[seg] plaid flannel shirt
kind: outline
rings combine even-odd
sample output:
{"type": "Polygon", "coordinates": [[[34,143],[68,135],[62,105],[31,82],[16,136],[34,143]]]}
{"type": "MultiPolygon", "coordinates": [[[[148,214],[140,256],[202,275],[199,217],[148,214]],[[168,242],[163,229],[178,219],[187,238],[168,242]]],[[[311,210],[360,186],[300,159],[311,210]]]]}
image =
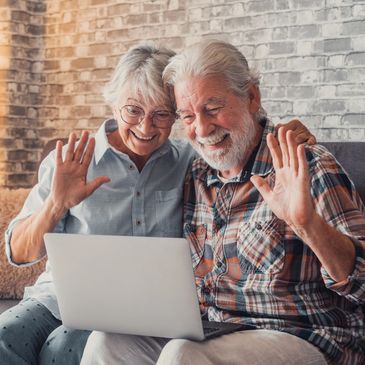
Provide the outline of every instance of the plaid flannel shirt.
{"type": "Polygon", "coordinates": [[[210,320],[249,323],[261,328],[283,331],[303,338],[319,348],[325,355],[329,364],[365,364],[365,333],[364,314],[361,307],[365,301],[365,229],[364,208],[352,182],[332,155],[321,145],[305,146],[311,179],[311,192],[316,210],[329,224],[350,238],[356,249],[356,259],[352,274],[344,282],[335,282],[324,269],[312,250],[286,224],[275,216],[249,179],[251,175],[261,175],[273,187],[275,176],[271,156],[266,143],[267,134],[274,131],[274,125],[267,120],[261,142],[238,177],[232,179],[227,183],[223,183],[212,168],[202,159],[195,160],[186,178],[185,189],[184,233],[190,244],[201,313],[210,320]]]}

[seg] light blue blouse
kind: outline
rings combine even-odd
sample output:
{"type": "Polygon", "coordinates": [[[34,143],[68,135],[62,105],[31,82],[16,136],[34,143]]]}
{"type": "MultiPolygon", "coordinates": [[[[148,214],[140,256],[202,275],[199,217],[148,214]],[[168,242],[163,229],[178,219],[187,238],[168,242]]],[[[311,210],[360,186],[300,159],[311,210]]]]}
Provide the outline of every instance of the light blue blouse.
{"type": "MultiPolygon", "coordinates": [[[[97,189],[92,195],[76,206],[71,209],[57,225],[54,231],[69,233],[123,235],[156,236],[182,237],[183,215],[183,183],[186,172],[194,156],[194,152],[187,142],[169,140],[154,152],[140,173],[131,159],[127,155],[116,150],[108,143],[107,134],[118,128],[115,120],[111,119],[104,122],[95,135],[96,144],[93,158],[88,171],[88,181],[101,174],[110,177],[111,181],[97,189]]],[[[17,222],[31,215],[40,208],[50,192],[51,184],[55,163],[55,155],[54,150],[42,163],[39,170],[39,182],[31,191],[21,211],[10,224],[6,233],[6,249],[9,262],[16,266],[29,266],[36,262],[18,265],[11,261],[10,240],[12,231],[17,222]]],[[[26,288],[24,298],[35,298],[49,309],[56,318],[60,318],[50,266],[47,261],[46,270],[40,276],[34,286],[26,288]]]]}

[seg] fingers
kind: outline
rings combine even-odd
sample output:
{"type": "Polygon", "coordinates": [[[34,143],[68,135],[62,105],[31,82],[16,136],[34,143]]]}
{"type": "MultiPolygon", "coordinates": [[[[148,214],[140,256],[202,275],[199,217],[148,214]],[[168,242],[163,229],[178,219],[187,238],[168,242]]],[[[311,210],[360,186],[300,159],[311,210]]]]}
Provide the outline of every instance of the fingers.
{"type": "Polygon", "coordinates": [[[278,138],[282,155],[282,160],[283,166],[288,166],[289,164],[289,155],[287,142],[286,137],[286,133],[285,128],[281,127],[278,132],[278,138]]]}
{"type": "MultiPolygon", "coordinates": [[[[70,133],[68,141],[67,148],[64,160],[64,162],[70,162],[75,161],[81,164],[84,160],[84,155],[88,150],[90,155],[90,148],[93,154],[94,144],[90,145],[88,142],[89,138],[89,131],[83,131],[79,140],[76,147],[77,137],[74,132],[70,133]]],[[[56,158],[60,158],[56,151],[56,158]]],[[[88,167],[90,161],[90,156],[87,164],[88,167]]],[[[59,151],[61,154],[62,156],[62,151],[59,151]]],[[[62,145],[61,148],[62,150],[62,145]]]]}
{"type": "Polygon", "coordinates": [[[109,177],[105,176],[101,176],[97,177],[88,183],[86,187],[87,191],[87,196],[91,195],[92,193],[102,185],[111,181],[109,177]]]}
{"type": "Polygon", "coordinates": [[[77,139],[76,134],[73,132],[69,134],[68,145],[66,152],[65,159],[64,161],[73,161],[74,155],[75,144],[77,139]]]}
{"type": "Polygon", "coordinates": [[[317,142],[316,137],[313,135],[311,135],[311,138],[310,136],[307,142],[309,145],[315,145],[317,142]]]}
{"type": "Polygon", "coordinates": [[[298,151],[298,176],[301,178],[305,179],[309,179],[309,173],[308,162],[306,156],[305,149],[304,145],[299,145],[297,149],[298,151]]]}
{"type": "Polygon", "coordinates": [[[281,149],[276,139],[272,133],[269,133],[267,137],[267,144],[269,148],[272,157],[273,163],[273,165],[275,169],[276,170],[282,167],[283,166],[281,149]]]}
{"type": "Polygon", "coordinates": [[[295,175],[296,177],[298,173],[298,160],[297,149],[297,145],[294,134],[292,131],[288,131],[286,135],[287,144],[288,148],[289,156],[289,165],[295,175]]]}
{"type": "Polygon", "coordinates": [[[81,135],[80,139],[76,148],[73,159],[78,162],[81,161],[82,157],[84,153],[85,147],[88,141],[89,134],[87,131],[83,131],[81,135]]]}
{"type": "Polygon", "coordinates": [[[89,167],[91,160],[93,156],[95,145],[95,140],[94,138],[90,138],[90,139],[85,150],[84,154],[82,158],[81,164],[85,166],[87,168],[89,167]]]}
{"type": "Polygon", "coordinates": [[[55,153],[55,157],[56,165],[58,165],[62,164],[63,160],[62,155],[62,151],[63,145],[62,141],[58,140],[56,144],[55,153]]]}
{"type": "Polygon", "coordinates": [[[250,178],[250,180],[256,188],[260,193],[266,202],[267,202],[270,200],[271,192],[272,192],[270,187],[268,184],[262,177],[255,175],[250,178]]]}

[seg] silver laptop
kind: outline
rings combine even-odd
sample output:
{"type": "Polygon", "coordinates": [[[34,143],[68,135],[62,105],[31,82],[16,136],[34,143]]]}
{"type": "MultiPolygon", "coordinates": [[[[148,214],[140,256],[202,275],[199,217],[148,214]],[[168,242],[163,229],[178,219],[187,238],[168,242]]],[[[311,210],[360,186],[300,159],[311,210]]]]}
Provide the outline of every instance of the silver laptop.
{"type": "Polygon", "coordinates": [[[139,335],[144,335],[171,338],[183,338],[195,340],[202,340],[234,331],[249,328],[240,324],[209,322],[201,320],[189,245],[185,239],[173,238],[115,236],[48,233],[44,237],[49,260],[51,265],[59,307],[63,324],[71,328],[139,335]]]}

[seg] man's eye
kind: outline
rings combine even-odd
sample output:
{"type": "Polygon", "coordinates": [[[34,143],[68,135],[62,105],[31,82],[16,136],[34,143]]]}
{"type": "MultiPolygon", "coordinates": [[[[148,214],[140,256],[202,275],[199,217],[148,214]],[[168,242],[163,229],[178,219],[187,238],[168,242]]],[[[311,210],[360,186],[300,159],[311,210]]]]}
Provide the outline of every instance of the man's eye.
{"type": "Polygon", "coordinates": [[[180,119],[185,123],[187,124],[191,124],[194,120],[194,116],[192,115],[186,114],[188,115],[180,115],[179,118],[180,119]]]}
{"type": "Polygon", "coordinates": [[[214,115],[218,114],[218,112],[223,108],[221,107],[216,107],[212,108],[206,109],[206,113],[210,115],[214,115]]]}

